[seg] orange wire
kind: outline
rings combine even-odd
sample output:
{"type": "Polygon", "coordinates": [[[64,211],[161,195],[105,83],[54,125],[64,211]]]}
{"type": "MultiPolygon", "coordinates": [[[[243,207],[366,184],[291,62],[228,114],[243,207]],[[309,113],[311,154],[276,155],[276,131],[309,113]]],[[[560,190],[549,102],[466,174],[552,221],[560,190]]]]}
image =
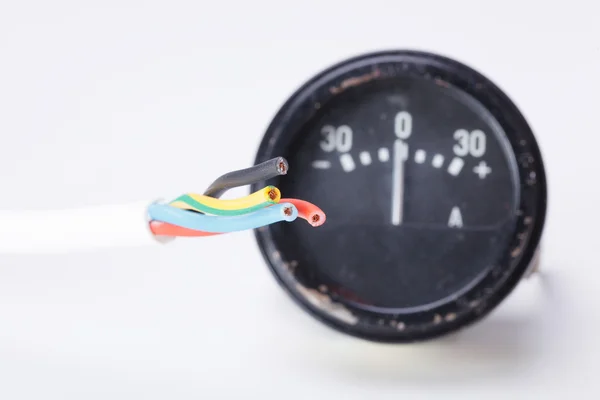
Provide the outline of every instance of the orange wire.
{"type": "Polygon", "coordinates": [[[158,221],[150,221],[150,229],[153,234],[161,236],[171,236],[188,237],[211,236],[221,234],[217,232],[207,232],[190,229],[171,224],[158,221]]]}
{"type": "Polygon", "coordinates": [[[286,202],[291,203],[297,208],[299,217],[305,220],[314,227],[318,227],[324,223],[326,219],[326,215],[320,208],[313,204],[307,201],[296,199],[283,199],[283,197],[280,201],[281,203],[286,202]]]}
{"type": "MultiPolygon", "coordinates": [[[[190,229],[171,224],[158,221],[150,221],[150,229],[153,234],[158,236],[185,237],[197,237],[212,236],[222,234],[217,232],[207,232],[190,229]]],[[[318,227],[324,223],[326,219],[325,213],[317,206],[307,201],[296,199],[280,199],[281,204],[285,202],[291,203],[297,208],[299,217],[305,220],[314,227],[318,227]]]]}

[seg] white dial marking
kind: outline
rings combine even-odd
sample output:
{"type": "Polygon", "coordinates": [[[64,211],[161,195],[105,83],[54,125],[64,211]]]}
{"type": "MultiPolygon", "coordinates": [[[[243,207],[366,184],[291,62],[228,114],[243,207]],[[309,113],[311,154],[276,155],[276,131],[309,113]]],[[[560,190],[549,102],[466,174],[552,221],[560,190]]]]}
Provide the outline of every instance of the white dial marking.
{"type": "Polygon", "coordinates": [[[359,158],[361,163],[366,166],[371,164],[371,162],[372,162],[370,153],[366,151],[364,151],[359,154],[359,158]]]}
{"type": "Polygon", "coordinates": [[[460,211],[459,207],[453,207],[450,214],[448,223],[448,227],[454,227],[461,228],[463,227],[463,223],[461,211],[460,211]]]}
{"type": "Polygon", "coordinates": [[[437,168],[441,168],[444,162],[444,156],[440,154],[435,154],[432,160],[432,163],[433,167],[437,168]]]}
{"type": "Polygon", "coordinates": [[[492,169],[487,165],[485,161],[481,161],[473,170],[479,177],[480,179],[484,179],[486,176],[492,172],[492,169]]]}
{"type": "Polygon", "coordinates": [[[316,160],[312,162],[312,167],[316,169],[329,169],[331,166],[331,162],[326,160],[316,160]]]}
{"type": "Polygon", "coordinates": [[[387,162],[389,159],[389,150],[386,148],[383,147],[378,150],[378,155],[379,161],[383,162],[387,162]]]}
{"type": "Polygon", "coordinates": [[[414,158],[415,162],[421,164],[425,162],[426,158],[426,153],[424,150],[420,149],[416,151],[415,154],[414,158]]]}
{"type": "Polygon", "coordinates": [[[456,176],[460,173],[464,165],[464,161],[462,158],[454,157],[450,163],[447,170],[451,175],[456,176]]]}
{"type": "Polygon", "coordinates": [[[345,172],[350,172],[355,169],[355,163],[352,157],[349,153],[345,153],[341,155],[340,156],[340,161],[342,168],[345,172]]]}
{"type": "Polygon", "coordinates": [[[392,180],[392,210],[391,221],[393,225],[399,225],[402,223],[403,215],[403,202],[404,194],[403,196],[404,186],[404,161],[408,155],[408,147],[402,140],[398,139],[394,143],[394,152],[392,180]]]}

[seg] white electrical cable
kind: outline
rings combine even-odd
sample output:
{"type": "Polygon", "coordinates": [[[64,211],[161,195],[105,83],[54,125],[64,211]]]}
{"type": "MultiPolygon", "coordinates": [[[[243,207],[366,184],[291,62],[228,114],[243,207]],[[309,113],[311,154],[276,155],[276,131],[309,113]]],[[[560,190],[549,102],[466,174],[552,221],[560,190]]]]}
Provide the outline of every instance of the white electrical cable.
{"type": "Polygon", "coordinates": [[[96,206],[75,209],[22,211],[0,210],[0,254],[62,253],[77,251],[87,251],[100,248],[115,247],[129,247],[155,245],[162,243],[150,232],[147,211],[147,206],[153,202],[147,201],[129,204],[96,206]]]}

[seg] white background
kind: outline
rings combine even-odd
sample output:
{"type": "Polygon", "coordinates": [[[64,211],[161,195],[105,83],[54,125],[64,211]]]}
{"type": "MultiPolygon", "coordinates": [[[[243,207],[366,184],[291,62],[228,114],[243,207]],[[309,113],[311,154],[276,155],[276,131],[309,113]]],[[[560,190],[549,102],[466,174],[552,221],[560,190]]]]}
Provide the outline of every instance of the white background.
{"type": "Polygon", "coordinates": [[[0,209],[43,209],[124,203],[202,190],[218,173],[250,165],[269,120],[292,91],[317,71],[347,57],[374,50],[408,48],[432,51],[456,58],[481,71],[505,90],[523,111],[537,135],[545,159],[549,183],[549,210],[542,259],[543,274],[521,284],[505,303],[481,324],[445,340],[410,346],[376,345],[336,334],[299,310],[278,287],[260,256],[251,232],[194,240],[178,240],[164,247],[127,248],[58,255],[0,256],[0,399],[64,399],[331,398],[426,398],[559,397],[585,389],[587,398],[598,397],[600,314],[597,227],[600,222],[598,178],[600,61],[600,30],[593,1],[544,2],[506,1],[306,1],[188,2],[166,1],[36,2],[0,0],[0,209]]]}

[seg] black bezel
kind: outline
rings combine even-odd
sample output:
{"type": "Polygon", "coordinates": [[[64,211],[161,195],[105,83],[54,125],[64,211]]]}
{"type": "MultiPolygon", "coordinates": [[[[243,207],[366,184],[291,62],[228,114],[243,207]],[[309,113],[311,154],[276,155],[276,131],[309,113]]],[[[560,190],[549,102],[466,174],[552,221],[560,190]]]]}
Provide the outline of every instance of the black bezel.
{"type": "MultiPolygon", "coordinates": [[[[356,87],[373,80],[392,79],[398,75],[435,80],[439,84],[449,84],[467,93],[484,105],[502,127],[505,132],[518,165],[520,193],[516,224],[510,244],[499,263],[493,267],[479,283],[453,300],[426,311],[421,311],[410,314],[391,315],[350,308],[346,305],[344,310],[355,317],[354,323],[348,323],[336,316],[330,305],[314,303],[315,299],[308,299],[304,291],[298,290],[292,267],[276,246],[269,227],[256,230],[255,235],[263,256],[278,281],[294,300],[312,315],[329,326],[351,335],[374,341],[389,342],[408,342],[433,338],[455,331],[480,319],[497,306],[514,288],[524,275],[538,247],[545,221],[547,188],[544,168],[540,151],[532,131],[524,117],[510,99],[491,81],[476,71],[454,60],[439,55],[416,51],[387,51],[362,55],[339,63],[316,75],[295,92],[276,114],[261,142],[256,158],[256,164],[287,153],[286,149],[305,124],[336,95],[349,87],[356,87]]],[[[265,186],[266,182],[258,182],[251,187],[253,191],[265,186]]]]}

